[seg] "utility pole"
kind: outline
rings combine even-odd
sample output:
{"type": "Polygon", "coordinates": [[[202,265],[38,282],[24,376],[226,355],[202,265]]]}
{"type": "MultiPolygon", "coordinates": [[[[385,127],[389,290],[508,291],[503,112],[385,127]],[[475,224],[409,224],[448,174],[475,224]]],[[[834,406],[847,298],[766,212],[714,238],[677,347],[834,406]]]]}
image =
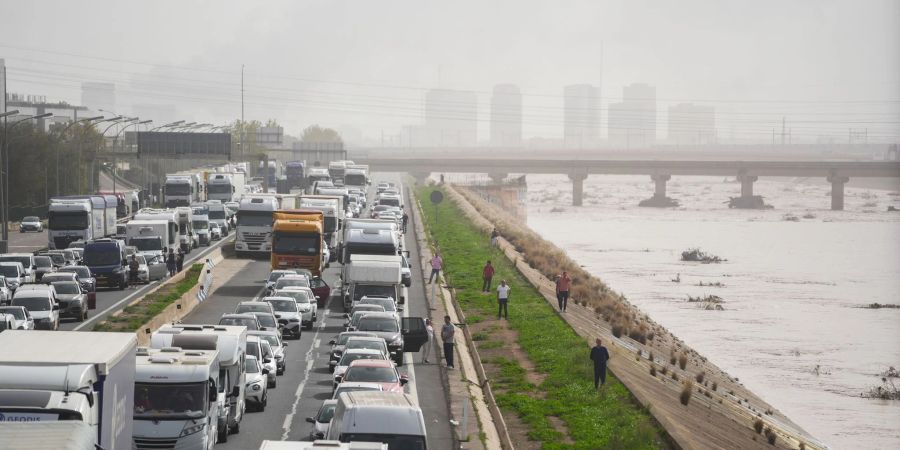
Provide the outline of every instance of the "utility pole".
{"type": "Polygon", "coordinates": [[[244,66],[242,63],[241,70],[241,121],[240,144],[241,149],[240,154],[241,161],[244,159],[244,136],[245,130],[244,105],[244,66]]]}

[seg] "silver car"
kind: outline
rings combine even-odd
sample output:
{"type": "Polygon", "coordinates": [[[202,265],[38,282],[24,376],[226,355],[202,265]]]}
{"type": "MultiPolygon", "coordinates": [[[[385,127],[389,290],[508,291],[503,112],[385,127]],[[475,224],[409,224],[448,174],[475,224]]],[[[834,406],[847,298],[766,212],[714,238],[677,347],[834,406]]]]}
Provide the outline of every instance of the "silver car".
{"type": "Polygon", "coordinates": [[[268,369],[263,368],[255,356],[247,355],[245,359],[246,384],[245,391],[245,399],[249,406],[254,406],[259,411],[264,411],[267,405],[267,383],[268,369]]]}
{"type": "Polygon", "coordinates": [[[52,284],[56,291],[56,295],[60,316],[74,318],[79,322],[82,322],[88,318],[87,296],[78,282],[74,281],[59,281],[52,284]]]}
{"type": "Polygon", "coordinates": [[[291,336],[295,339],[300,339],[302,332],[302,316],[296,301],[292,297],[279,295],[278,294],[261,299],[271,305],[282,332],[282,336],[291,336]]]}
{"type": "Polygon", "coordinates": [[[257,338],[267,341],[274,354],[276,365],[276,375],[281,375],[284,373],[286,364],[285,363],[286,348],[288,344],[283,342],[279,333],[273,330],[266,330],[264,331],[253,331],[248,333],[248,335],[259,337],[257,338]]]}
{"type": "Polygon", "coordinates": [[[312,424],[312,427],[309,436],[311,440],[323,439],[327,432],[334,414],[337,404],[337,400],[329,399],[324,401],[315,416],[307,417],[306,421],[312,424]]]}
{"type": "Polygon", "coordinates": [[[34,321],[29,312],[24,306],[4,306],[0,308],[0,314],[7,314],[13,316],[15,323],[15,329],[24,330],[33,330],[35,327],[34,321]]]}

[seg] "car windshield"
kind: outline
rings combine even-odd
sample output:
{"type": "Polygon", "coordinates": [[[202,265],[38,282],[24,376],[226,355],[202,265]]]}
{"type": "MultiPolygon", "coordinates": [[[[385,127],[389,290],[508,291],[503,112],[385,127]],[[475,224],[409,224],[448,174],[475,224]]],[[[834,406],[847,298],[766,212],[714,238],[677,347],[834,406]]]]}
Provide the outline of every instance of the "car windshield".
{"type": "Polygon", "coordinates": [[[39,268],[47,268],[52,267],[53,263],[52,258],[45,256],[36,256],[34,258],[35,266],[39,268]]]}
{"type": "Polygon", "coordinates": [[[384,359],[380,354],[358,353],[349,353],[345,351],[342,356],[338,364],[340,366],[349,366],[351,362],[361,359],[384,359]]]}
{"type": "Polygon", "coordinates": [[[260,371],[259,366],[256,359],[247,358],[246,360],[245,358],[245,372],[248,373],[259,373],[260,371]]]}
{"type": "Polygon", "coordinates": [[[58,294],[77,294],[81,293],[80,287],[78,283],[73,282],[69,281],[53,282],[52,285],[55,289],[58,294]]]}
{"type": "Polygon", "coordinates": [[[289,290],[284,291],[275,291],[280,296],[288,296],[294,298],[296,303],[299,304],[309,303],[310,301],[305,291],[289,290]]]}
{"type": "Polygon", "coordinates": [[[162,383],[158,384],[144,383],[135,383],[134,412],[134,419],[172,419],[180,417],[195,418],[202,418],[206,412],[207,403],[205,383],[192,383],[178,384],[162,383]]]}
{"type": "Polygon", "coordinates": [[[384,351],[384,347],[379,341],[367,340],[354,340],[352,339],[347,341],[346,348],[349,349],[369,349],[381,351],[384,351]]]}
{"type": "Polygon", "coordinates": [[[162,242],[161,238],[157,236],[151,237],[137,237],[133,238],[129,241],[129,245],[136,247],[138,251],[153,251],[162,250],[162,242]]]}
{"type": "Polygon", "coordinates": [[[39,222],[40,220],[38,217],[34,216],[27,216],[22,219],[22,222],[39,222]]]}
{"type": "Polygon", "coordinates": [[[276,282],[275,288],[280,289],[284,287],[293,286],[305,287],[309,287],[309,283],[308,279],[302,278],[292,278],[288,279],[282,278],[276,282]]]}
{"type": "Polygon", "coordinates": [[[277,323],[273,315],[266,313],[268,314],[261,314],[257,315],[257,319],[261,326],[268,328],[273,328],[277,327],[277,323]]]}
{"type": "Polygon", "coordinates": [[[273,224],[273,220],[272,211],[238,211],[237,216],[237,226],[264,226],[271,227],[273,224]]]}
{"type": "Polygon", "coordinates": [[[363,331],[388,332],[399,332],[399,325],[395,319],[387,317],[364,317],[359,320],[358,330],[363,331]]]}
{"type": "Polygon", "coordinates": [[[388,383],[395,383],[399,382],[396,370],[392,368],[386,367],[355,366],[349,368],[343,378],[343,381],[352,382],[365,382],[388,383]]]}
{"type": "Polygon", "coordinates": [[[247,304],[239,304],[236,309],[235,313],[258,312],[269,312],[269,308],[265,305],[247,304]]]}
{"type": "Polygon", "coordinates": [[[23,306],[30,311],[51,311],[51,306],[49,297],[13,297],[12,306],[23,306]]]}
{"type": "Polygon", "coordinates": [[[272,307],[276,312],[296,312],[296,302],[291,300],[266,300],[272,307]]]}
{"type": "Polygon", "coordinates": [[[15,317],[16,320],[25,320],[26,318],[24,310],[20,308],[6,307],[2,307],[0,310],[0,314],[9,314],[15,317]]]}
{"type": "Polygon", "coordinates": [[[17,278],[19,277],[19,271],[16,266],[8,265],[0,265],[0,272],[4,277],[17,278]]]}
{"type": "Polygon", "coordinates": [[[321,241],[320,235],[312,234],[288,233],[276,232],[274,237],[273,248],[272,252],[279,253],[285,253],[309,256],[314,256],[318,254],[321,241]]]}
{"type": "Polygon", "coordinates": [[[366,299],[364,304],[368,304],[377,305],[383,307],[385,312],[396,312],[396,306],[393,300],[388,298],[383,299],[381,298],[370,298],[366,299]]]}
{"type": "Polygon", "coordinates": [[[58,271],[63,272],[72,272],[77,274],[81,278],[88,278],[91,276],[89,268],[83,267],[69,267],[67,268],[62,268],[58,271]]]}
{"type": "Polygon", "coordinates": [[[219,324],[219,325],[234,326],[245,326],[249,330],[258,330],[259,326],[258,321],[253,319],[247,318],[221,318],[219,324]]]}
{"type": "Polygon", "coordinates": [[[270,282],[274,282],[286,275],[290,273],[286,272],[272,272],[269,277],[268,280],[270,282]]]}
{"type": "Polygon", "coordinates": [[[54,264],[60,265],[64,265],[66,263],[66,259],[65,255],[57,253],[52,253],[54,254],[49,254],[47,255],[51,260],[54,264]]]}
{"type": "Polygon", "coordinates": [[[320,423],[327,423],[331,421],[333,417],[336,408],[336,404],[326,404],[321,407],[316,417],[316,421],[320,423]]]}
{"type": "Polygon", "coordinates": [[[0,256],[0,262],[17,262],[21,263],[23,267],[27,269],[31,266],[32,262],[32,257],[28,256],[0,256]]]}
{"type": "Polygon", "coordinates": [[[339,345],[345,345],[349,338],[354,336],[358,336],[361,334],[357,333],[342,333],[338,336],[337,343],[339,345]]]}
{"type": "Polygon", "coordinates": [[[259,337],[269,343],[270,346],[274,348],[280,346],[281,344],[277,336],[273,335],[260,335],[259,337]]]}
{"type": "Polygon", "coordinates": [[[95,248],[90,245],[85,252],[84,258],[85,262],[88,266],[107,266],[120,264],[121,259],[121,254],[117,248],[110,246],[104,246],[104,248],[95,248]]]}
{"type": "Polygon", "coordinates": [[[48,228],[51,230],[83,230],[88,228],[90,224],[88,213],[84,211],[74,212],[57,212],[51,211],[48,216],[48,228]]]}
{"type": "Polygon", "coordinates": [[[260,357],[259,350],[260,352],[260,345],[256,342],[248,342],[247,345],[246,351],[248,355],[254,356],[258,361],[260,357]]]}

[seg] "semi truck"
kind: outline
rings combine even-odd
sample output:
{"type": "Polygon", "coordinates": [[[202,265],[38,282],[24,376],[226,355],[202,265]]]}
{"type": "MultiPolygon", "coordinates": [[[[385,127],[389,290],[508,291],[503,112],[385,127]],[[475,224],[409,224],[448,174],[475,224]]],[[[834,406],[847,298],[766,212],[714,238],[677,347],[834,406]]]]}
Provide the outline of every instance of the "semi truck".
{"type": "Polygon", "coordinates": [[[198,184],[193,181],[195,176],[184,174],[166,175],[164,190],[164,204],[166,208],[172,208],[180,206],[188,206],[199,198],[197,190],[198,184]]]}
{"type": "Polygon", "coordinates": [[[233,201],[238,201],[244,192],[244,187],[246,183],[245,172],[217,172],[208,174],[207,185],[207,200],[219,200],[223,203],[233,201]]]}
{"type": "Polygon", "coordinates": [[[365,295],[389,296],[400,304],[405,303],[405,288],[402,284],[402,266],[401,255],[394,255],[356,255],[353,260],[343,266],[342,271],[342,278],[344,282],[342,286],[342,291],[343,304],[346,311],[350,311],[355,303],[359,301],[365,295]]]}
{"type": "Polygon", "coordinates": [[[301,189],[306,187],[305,161],[288,161],[285,165],[285,176],[289,190],[295,188],[299,188],[301,189]]]}
{"type": "Polygon", "coordinates": [[[93,204],[90,200],[52,198],[48,208],[48,248],[53,249],[66,249],[71,242],[80,240],[85,242],[94,238],[102,236],[99,227],[95,226],[93,204]]]}
{"type": "Polygon", "coordinates": [[[95,444],[107,450],[131,449],[132,420],[135,367],[136,336],[132,333],[114,333],[59,331],[8,330],[0,334],[0,404],[0,414],[5,422],[35,422],[76,421],[84,422],[92,428],[95,444]]]}
{"type": "Polygon", "coordinates": [[[279,209],[278,199],[274,196],[268,195],[261,195],[257,196],[246,196],[241,199],[237,215],[237,221],[235,243],[235,251],[238,257],[253,252],[270,252],[272,247],[272,241],[273,213],[279,209]]]}
{"type": "Polygon", "coordinates": [[[219,358],[216,349],[191,350],[174,347],[160,349],[138,348],[136,355],[135,370],[133,428],[133,442],[135,448],[185,448],[211,450],[217,438],[218,430],[218,408],[219,358]]]}
{"type": "Polygon", "coordinates": [[[229,434],[238,433],[246,408],[244,394],[246,375],[244,363],[247,345],[247,328],[242,326],[204,325],[173,325],[165,324],[151,335],[151,348],[179,347],[183,349],[200,350],[209,350],[214,349],[218,352],[219,372],[217,385],[218,421],[218,442],[226,442],[229,434]]]}
{"type": "Polygon", "coordinates": [[[273,213],[274,218],[271,258],[271,266],[273,270],[279,269],[302,268],[308,269],[316,276],[321,275],[326,263],[323,252],[325,245],[323,230],[324,224],[324,214],[318,210],[279,210],[273,213]]]}

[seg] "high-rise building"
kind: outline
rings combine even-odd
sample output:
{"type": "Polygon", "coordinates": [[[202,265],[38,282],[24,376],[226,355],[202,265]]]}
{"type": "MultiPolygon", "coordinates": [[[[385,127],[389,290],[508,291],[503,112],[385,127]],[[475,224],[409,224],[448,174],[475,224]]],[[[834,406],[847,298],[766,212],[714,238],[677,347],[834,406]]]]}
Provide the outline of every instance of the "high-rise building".
{"type": "Polygon", "coordinates": [[[474,92],[444,89],[433,89],[426,92],[425,103],[425,127],[427,131],[429,144],[435,146],[475,146],[477,142],[477,96],[474,92]]]}
{"type": "Polygon", "coordinates": [[[522,142],[522,96],[520,90],[517,86],[509,84],[502,84],[494,87],[491,102],[490,137],[491,145],[501,147],[509,147],[520,146],[522,142]]]}
{"type": "Polygon", "coordinates": [[[614,146],[629,148],[647,147],[655,144],[656,140],[657,117],[656,102],[656,87],[643,83],[634,83],[623,88],[623,101],[609,105],[608,129],[609,143],[614,146]]]}
{"type": "Polygon", "coordinates": [[[689,103],[682,103],[668,107],[668,143],[678,145],[698,145],[715,143],[717,136],[716,129],[715,110],[713,106],[696,105],[689,103]]]}
{"type": "Polygon", "coordinates": [[[93,82],[82,82],[82,105],[95,110],[103,109],[107,111],[115,111],[116,107],[115,92],[115,84],[111,83],[93,82]]]}
{"type": "Polygon", "coordinates": [[[600,94],[599,89],[590,84],[566,85],[564,91],[564,141],[566,147],[574,148],[591,147],[596,145],[600,139],[601,116],[600,111],[600,94]]]}

